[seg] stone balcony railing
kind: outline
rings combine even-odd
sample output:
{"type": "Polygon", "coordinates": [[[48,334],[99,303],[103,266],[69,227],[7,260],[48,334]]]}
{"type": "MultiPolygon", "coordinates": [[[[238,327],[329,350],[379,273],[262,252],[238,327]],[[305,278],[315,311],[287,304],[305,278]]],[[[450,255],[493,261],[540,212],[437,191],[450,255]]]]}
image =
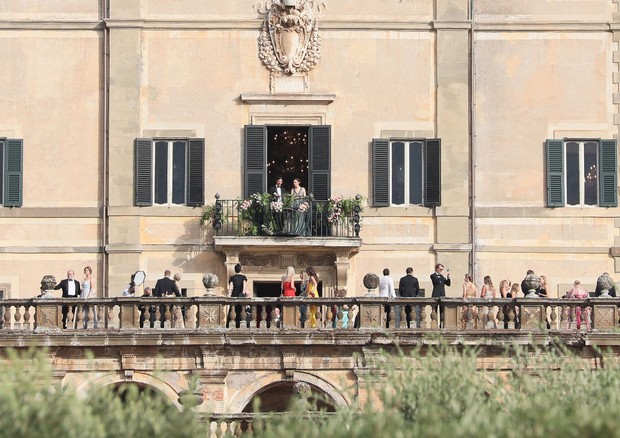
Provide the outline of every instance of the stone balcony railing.
{"type": "Polygon", "coordinates": [[[1,328],[6,331],[38,332],[69,331],[75,332],[132,330],[137,331],[213,331],[250,332],[292,330],[302,331],[323,330],[389,330],[424,332],[429,331],[497,332],[506,331],[542,332],[548,330],[577,331],[577,320],[582,320],[580,331],[612,331],[620,327],[619,318],[620,299],[597,298],[582,300],[556,299],[475,299],[445,298],[440,300],[432,298],[395,299],[369,298],[272,298],[264,299],[252,298],[196,297],[192,298],[112,298],[88,300],[72,299],[49,299],[5,300],[1,302],[1,328]]]}

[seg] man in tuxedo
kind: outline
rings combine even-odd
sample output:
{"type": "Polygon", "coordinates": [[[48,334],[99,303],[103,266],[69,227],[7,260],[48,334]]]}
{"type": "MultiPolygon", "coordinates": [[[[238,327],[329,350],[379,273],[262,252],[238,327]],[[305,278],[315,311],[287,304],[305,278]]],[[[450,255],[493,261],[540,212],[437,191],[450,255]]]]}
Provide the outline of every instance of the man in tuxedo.
{"type": "MultiPolygon", "coordinates": [[[[420,296],[420,291],[419,282],[417,278],[413,276],[413,268],[409,266],[406,270],[406,275],[399,280],[398,295],[403,298],[414,298],[420,296]]],[[[420,306],[415,306],[416,318],[416,328],[420,328],[421,312],[420,306]]],[[[411,319],[411,306],[406,304],[405,309],[407,322],[407,326],[410,327],[411,319]]]]}
{"type": "MultiPolygon", "coordinates": [[[[80,281],[74,279],[74,270],[67,270],[67,278],[62,280],[54,288],[55,290],[62,289],[62,298],[76,298],[80,297],[81,291],[80,281]]],[[[62,316],[63,328],[65,329],[68,327],[66,326],[68,311],[68,306],[63,304],[62,309],[62,316]]],[[[73,306],[72,310],[74,315],[75,315],[76,306],[73,306]]]]}
{"type": "Polygon", "coordinates": [[[284,194],[283,181],[282,177],[278,177],[275,184],[269,188],[269,193],[272,197],[274,201],[281,201],[284,194]]]}
{"type": "MultiPolygon", "coordinates": [[[[171,270],[165,270],[164,274],[164,278],[157,280],[153,293],[153,297],[165,298],[166,296],[174,294],[176,297],[180,297],[181,294],[177,285],[173,278],[171,276],[171,270]]],[[[161,304],[160,309],[160,315],[161,327],[164,328],[166,306],[161,304]]],[[[171,308],[171,315],[172,313],[172,305],[171,308]]]]}
{"type": "MultiPolygon", "coordinates": [[[[435,265],[435,272],[432,274],[430,276],[433,286],[432,297],[437,298],[445,297],[445,286],[451,286],[450,274],[448,270],[446,277],[443,274],[444,270],[444,266],[440,263],[435,265]]],[[[440,304],[439,308],[440,312],[440,324],[442,328],[444,324],[444,306],[440,304]]],[[[434,310],[437,311],[437,305],[434,305],[434,310]]]]}

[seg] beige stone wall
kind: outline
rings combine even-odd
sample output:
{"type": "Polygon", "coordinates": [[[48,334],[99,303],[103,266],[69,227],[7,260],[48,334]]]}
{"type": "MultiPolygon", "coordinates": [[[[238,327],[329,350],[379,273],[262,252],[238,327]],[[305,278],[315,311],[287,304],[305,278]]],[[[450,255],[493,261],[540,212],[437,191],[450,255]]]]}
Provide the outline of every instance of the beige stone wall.
{"type": "MultiPolygon", "coordinates": [[[[438,260],[450,267],[456,284],[473,266],[476,276],[513,277],[530,267],[543,269],[561,284],[571,284],[573,275],[594,276],[605,270],[615,272],[614,258],[608,255],[618,239],[617,209],[545,209],[544,139],[581,136],[611,138],[618,134],[618,38],[612,34],[619,7],[615,0],[528,0],[512,2],[453,0],[377,0],[360,7],[358,0],[328,0],[318,15],[323,47],[320,64],[308,74],[308,93],[334,96],[329,102],[256,102],[242,96],[270,93],[271,79],[258,60],[257,40],[263,20],[251,1],[224,2],[213,0],[109,0],[110,18],[103,24],[100,2],[68,0],[49,2],[6,0],[0,7],[0,57],[12,60],[0,72],[0,81],[6,85],[0,107],[0,136],[24,138],[24,207],[0,211],[5,261],[0,263],[13,294],[21,295],[19,284],[32,283],[31,267],[38,273],[59,272],[104,260],[100,248],[106,244],[106,266],[96,266],[97,279],[109,274],[109,295],[119,295],[133,271],[146,270],[149,286],[168,269],[181,274],[190,294],[202,294],[201,277],[206,272],[216,272],[224,285],[228,273],[224,255],[214,252],[212,236],[198,224],[199,208],[134,207],[134,138],[142,136],[194,136],[206,138],[205,200],[210,203],[217,191],[226,199],[242,195],[243,126],[247,124],[328,124],[332,126],[332,194],[369,196],[371,138],[405,136],[442,138],[442,207],[365,208],[361,251],[349,259],[348,287],[361,293],[363,274],[389,268],[396,282],[409,265],[430,292],[429,274],[438,260]],[[106,25],[109,33],[109,110],[104,113],[103,52],[106,25]],[[104,114],[109,116],[108,175],[104,175],[104,114]],[[475,29],[474,45],[470,46],[470,27],[475,29]],[[102,209],[106,189],[110,208],[102,209]],[[42,172],[42,159],[53,164],[42,172]],[[575,262],[590,254],[589,263],[575,262]]],[[[278,281],[277,268],[254,272],[258,279],[278,281]]],[[[323,267],[325,281],[335,281],[337,270],[323,267]]],[[[452,286],[449,295],[460,295],[460,289],[452,286]]]]}

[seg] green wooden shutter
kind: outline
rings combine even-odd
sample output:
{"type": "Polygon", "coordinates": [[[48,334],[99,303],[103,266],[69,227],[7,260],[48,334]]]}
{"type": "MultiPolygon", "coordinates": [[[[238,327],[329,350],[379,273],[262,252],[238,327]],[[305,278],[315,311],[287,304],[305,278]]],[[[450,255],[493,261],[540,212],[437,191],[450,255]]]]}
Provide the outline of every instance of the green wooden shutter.
{"type": "Polygon", "coordinates": [[[616,140],[601,140],[599,144],[599,172],[598,176],[599,180],[599,206],[604,207],[617,207],[618,203],[617,190],[617,144],[616,140]]]}
{"type": "Polygon", "coordinates": [[[188,164],[187,185],[187,206],[200,206],[204,205],[204,170],[205,144],[205,140],[201,138],[193,138],[189,140],[188,164]]]}
{"type": "Polygon", "coordinates": [[[246,198],[255,193],[264,193],[267,189],[266,157],[267,153],[267,127],[263,125],[247,125],[245,128],[245,164],[245,178],[244,195],[246,198]]]}
{"type": "Polygon", "coordinates": [[[427,139],[424,145],[424,207],[435,207],[441,205],[441,139],[427,139]]]}
{"type": "Polygon", "coordinates": [[[139,138],[135,140],[135,206],[153,206],[153,174],[152,165],[153,155],[152,138],[139,138]]]}
{"type": "Polygon", "coordinates": [[[372,190],[371,197],[373,206],[378,207],[382,207],[389,206],[390,202],[389,193],[389,178],[390,174],[389,157],[389,140],[385,139],[372,139],[372,179],[371,184],[372,190]]]}
{"type": "Polygon", "coordinates": [[[23,178],[23,140],[19,139],[7,139],[5,146],[5,183],[4,206],[11,207],[18,207],[22,206],[23,178]]]}
{"type": "Polygon", "coordinates": [[[548,139],[546,142],[546,166],[547,176],[546,180],[547,184],[547,207],[561,207],[565,206],[564,184],[564,158],[563,154],[564,144],[563,140],[553,139],[548,139]]]}
{"type": "Polygon", "coordinates": [[[331,195],[330,179],[331,173],[330,161],[331,143],[331,126],[327,125],[320,125],[316,126],[310,126],[309,131],[309,155],[310,159],[309,168],[309,190],[316,200],[327,200],[331,195]]]}

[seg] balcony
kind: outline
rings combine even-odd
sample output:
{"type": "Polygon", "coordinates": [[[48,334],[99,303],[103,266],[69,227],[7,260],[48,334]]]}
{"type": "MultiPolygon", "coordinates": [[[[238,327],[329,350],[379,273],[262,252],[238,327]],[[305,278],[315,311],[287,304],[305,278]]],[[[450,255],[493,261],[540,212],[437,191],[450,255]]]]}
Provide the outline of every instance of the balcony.
{"type": "Polygon", "coordinates": [[[268,332],[272,335],[309,332],[332,332],[346,337],[346,332],[396,332],[401,338],[416,333],[462,333],[478,337],[499,333],[593,332],[614,332],[619,328],[619,299],[508,299],[408,298],[388,299],[371,297],[343,298],[253,298],[196,297],[192,298],[117,298],[85,300],[73,299],[2,300],[0,326],[4,332],[30,332],[39,333],[70,332],[75,335],[102,332],[132,331],[139,332],[218,332],[258,334],[268,332]]]}
{"type": "Polygon", "coordinates": [[[210,224],[215,231],[216,236],[255,237],[253,236],[277,237],[359,238],[361,223],[362,200],[359,196],[348,199],[336,198],[326,201],[317,201],[308,197],[294,197],[286,195],[280,200],[274,200],[269,194],[256,194],[245,200],[221,200],[217,194],[215,204],[206,210],[203,221],[210,224]]]}

